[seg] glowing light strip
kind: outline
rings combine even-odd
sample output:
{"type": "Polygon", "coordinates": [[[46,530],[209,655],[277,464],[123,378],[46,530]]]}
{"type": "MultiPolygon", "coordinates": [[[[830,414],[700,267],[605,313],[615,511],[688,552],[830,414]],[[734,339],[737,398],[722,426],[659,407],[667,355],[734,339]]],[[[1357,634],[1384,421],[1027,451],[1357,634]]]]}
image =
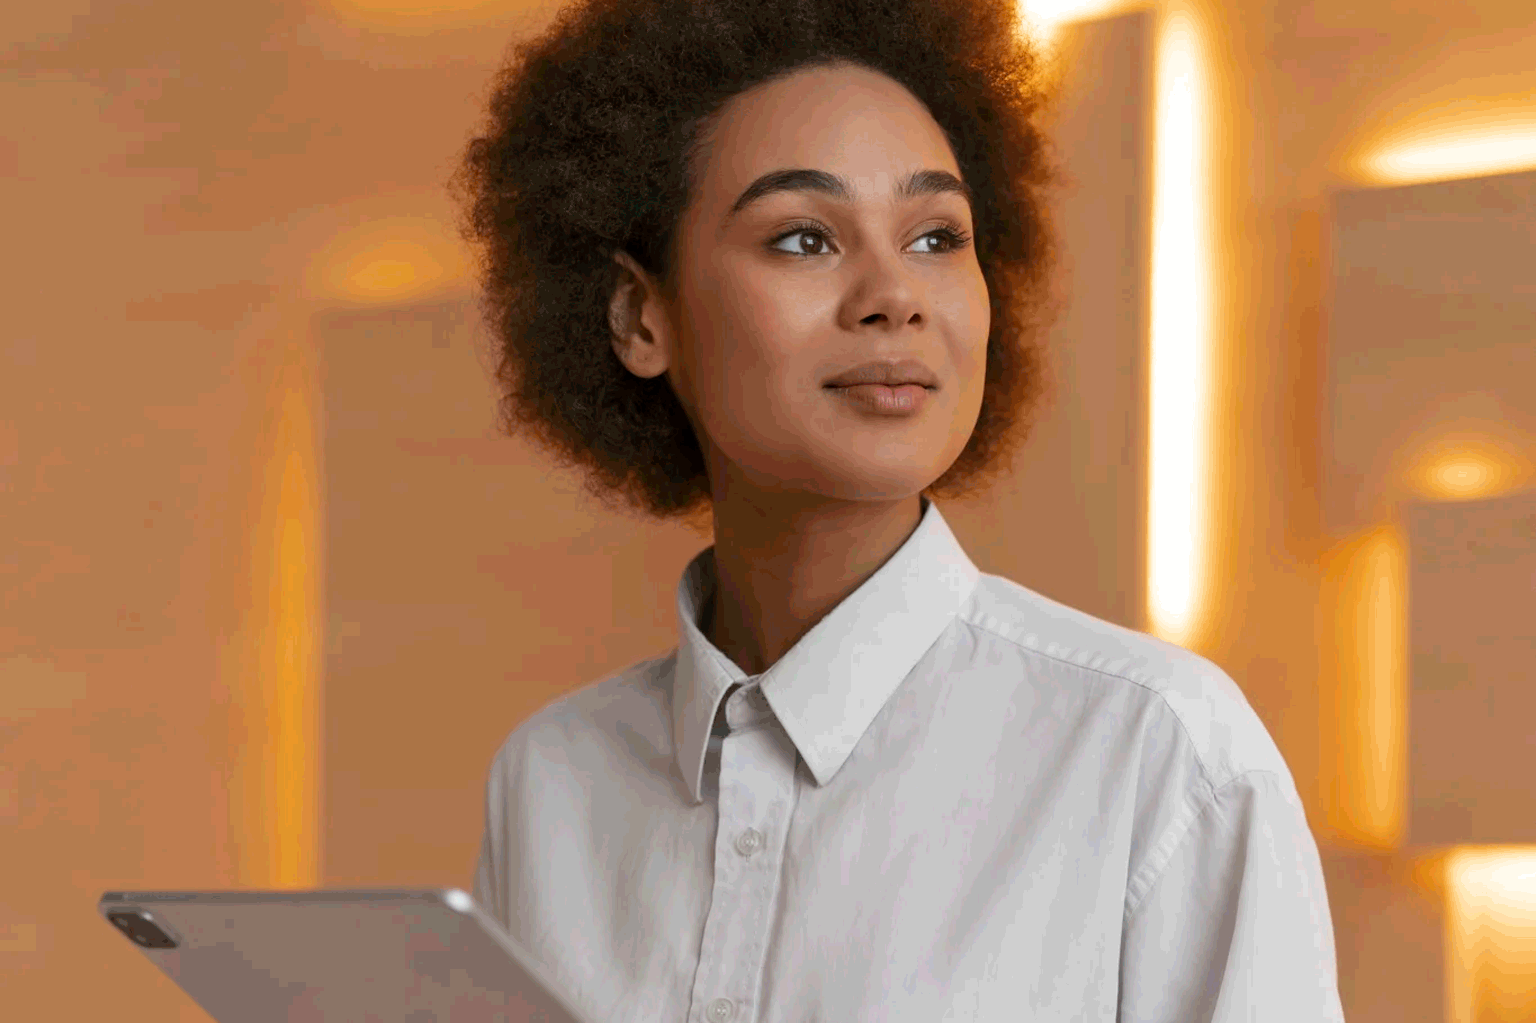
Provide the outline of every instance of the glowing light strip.
{"type": "Polygon", "coordinates": [[[317,629],[320,602],[318,449],[312,383],[304,351],[291,346],[274,394],[279,413],[265,475],[269,516],[262,521],[257,542],[270,552],[264,592],[260,594],[268,624],[262,646],[259,685],[265,728],[251,732],[247,741],[260,741],[263,748],[251,752],[259,765],[259,793],[254,808],[261,818],[250,824],[251,858],[261,865],[248,873],[260,884],[280,888],[316,886],[319,878],[319,708],[320,662],[317,629]]]}
{"type": "Polygon", "coordinates": [[[1153,632],[1173,642],[1187,642],[1192,632],[1205,560],[1207,448],[1211,287],[1208,197],[1211,190],[1207,156],[1208,86],[1199,29],[1189,11],[1168,8],[1158,14],[1155,61],[1154,187],[1152,225],[1148,543],[1148,619],[1153,632]]]}
{"type": "Polygon", "coordinates": [[[1407,809],[1407,709],[1406,624],[1407,557],[1406,538],[1390,523],[1367,534],[1349,563],[1349,600],[1339,611],[1347,642],[1338,648],[1345,674],[1338,680],[1344,730],[1339,739],[1339,755],[1345,759],[1345,785],[1332,808],[1344,818],[1345,830],[1353,840],[1376,850],[1394,850],[1404,838],[1407,809]]]}
{"type": "MultiPolygon", "coordinates": [[[[1188,644],[1193,633],[1207,551],[1201,540],[1207,536],[1208,413],[1211,294],[1210,172],[1207,154],[1209,77],[1201,29],[1189,10],[1170,4],[1156,12],[1150,353],[1147,614],[1149,630],[1171,641],[1188,644]]],[[[1147,8],[1147,3],[1123,0],[1027,0],[1020,15],[1032,31],[1054,52],[1062,24],[1147,8]]]]}

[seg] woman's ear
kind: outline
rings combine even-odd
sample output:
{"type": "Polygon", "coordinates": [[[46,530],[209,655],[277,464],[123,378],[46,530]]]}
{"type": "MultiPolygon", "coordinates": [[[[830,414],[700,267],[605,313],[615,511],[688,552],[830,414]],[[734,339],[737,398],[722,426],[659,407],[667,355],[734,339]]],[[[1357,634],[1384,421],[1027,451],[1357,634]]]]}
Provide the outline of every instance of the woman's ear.
{"type": "Polygon", "coordinates": [[[608,311],[614,352],[629,371],[642,378],[653,378],[667,371],[671,361],[671,337],[660,290],[651,275],[626,253],[620,250],[614,252],[614,260],[621,268],[608,311]]]}

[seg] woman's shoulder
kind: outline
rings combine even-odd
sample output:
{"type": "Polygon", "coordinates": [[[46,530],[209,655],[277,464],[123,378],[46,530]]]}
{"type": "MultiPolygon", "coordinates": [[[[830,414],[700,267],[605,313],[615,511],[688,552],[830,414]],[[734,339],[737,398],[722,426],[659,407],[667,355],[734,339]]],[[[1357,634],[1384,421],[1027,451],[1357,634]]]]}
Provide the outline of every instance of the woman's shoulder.
{"type": "Polygon", "coordinates": [[[1215,788],[1251,770],[1279,774],[1286,786],[1294,788],[1290,772],[1272,737],[1233,677],[1210,659],[1167,640],[1106,620],[1050,598],[1003,576],[983,574],[975,593],[960,616],[969,627],[1013,649],[1032,675],[1061,677],[1067,684],[1090,676],[1105,689],[1123,694],[1128,702],[1153,709],[1169,718],[1177,739],[1198,762],[1206,781],[1215,788]]]}
{"type": "Polygon", "coordinates": [[[560,694],[513,727],[496,752],[493,763],[497,767],[513,766],[531,755],[567,756],[563,752],[596,742],[602,744],[623,732],[628,741],[670,742],[670,727],[667,718],[666,688],[677,653],[676,649],[647,659],[560,694]]]}

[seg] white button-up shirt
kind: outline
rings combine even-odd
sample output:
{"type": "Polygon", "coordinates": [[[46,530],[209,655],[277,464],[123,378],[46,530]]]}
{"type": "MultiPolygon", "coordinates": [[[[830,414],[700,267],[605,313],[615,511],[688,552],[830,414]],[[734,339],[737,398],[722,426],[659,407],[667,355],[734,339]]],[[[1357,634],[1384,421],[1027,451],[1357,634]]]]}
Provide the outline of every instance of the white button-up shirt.
{"type": "Polygon", "coordinates": [[[925,500],[920,526],[887,562],[763,674],[749,678],[701,633],[714,584],[712,547],[690,562],[677,589],[679,647],[553,702],[513,730],[491,766],[475,897],[544,964],[574,1002],[600,1023],[806,1023],[1066,1021],[1201,1023],[1341,1021],[1332,927],[1318,853],[1286,762],[1230,676],[1198,654],[1070,608],[972,565],[934,504],[925,500]],[[728,735],[711,735],[723,696],[738,683],[723,709],[728,735]]]}

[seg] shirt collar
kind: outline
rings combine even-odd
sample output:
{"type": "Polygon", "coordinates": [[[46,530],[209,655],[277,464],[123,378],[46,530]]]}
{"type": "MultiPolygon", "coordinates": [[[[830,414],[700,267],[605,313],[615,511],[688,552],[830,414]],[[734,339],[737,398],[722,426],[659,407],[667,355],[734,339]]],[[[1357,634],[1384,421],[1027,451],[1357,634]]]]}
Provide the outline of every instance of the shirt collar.
{"type": "MultiPolygon", "coordinates": [[[[981,575],[959,544],[934,503],[922,497],[923,514],[915,531],[889,560],[818,623],[758,679],[763,696],[820,786],[836,774],[883,705],[970,597],[981,575]]],[[[715,586],[714,546],[696,556],[685,569],[676,593],[680,640],[671,692],[674,745],[677,766],[695,804],[700,802],[704,760],[710,733],[722,696],[732,683],[749,681],[746,674],[703,636],[701,617],[715,586]]]]}

